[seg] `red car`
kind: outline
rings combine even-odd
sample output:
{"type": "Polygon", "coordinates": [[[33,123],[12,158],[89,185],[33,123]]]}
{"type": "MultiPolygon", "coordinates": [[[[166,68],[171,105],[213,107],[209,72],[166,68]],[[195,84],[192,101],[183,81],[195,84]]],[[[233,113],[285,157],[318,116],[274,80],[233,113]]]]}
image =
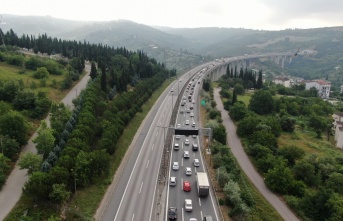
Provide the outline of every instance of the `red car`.
{"type": "Polygon", "coordinates": [[[184,181],[183,184],[183,190],[189,192],[191,191],[191,185],[189,181],[184,181]]]}

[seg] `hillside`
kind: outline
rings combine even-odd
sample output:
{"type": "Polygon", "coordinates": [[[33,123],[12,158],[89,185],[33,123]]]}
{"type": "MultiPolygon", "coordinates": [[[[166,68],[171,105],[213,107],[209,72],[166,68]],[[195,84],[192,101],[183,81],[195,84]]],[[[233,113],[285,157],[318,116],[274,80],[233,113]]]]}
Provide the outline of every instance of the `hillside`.
{"type": "MultiPolygon", "coordinates": [[[[176,68],[179,72],[184,71],[199,63],[217,58],[233,56],[237,55],[292,51],[300,50],[299,56],[290,64],[286,64],[285,69],[274,71],[276,73],[280,73],[302,77],[306,79],[327,78],[338,88],[343,82],[341,62],[343,58],[343,27],[331,27],[311,29],[290,29],[279,31],[269,31],[238,28],[186,28],[152,27],[125,20],[121,20],[106,22],[81,22],[45,17],[19,16],[5,15],[0,27],[6,32],[11,28],[18,34],[24,33],[38,35],[38,33],[46,33],[54,37],[107,45],[117,47],[125,47],[134,51],[138,49],[143,51],[160,62],[165,63],[168,68],[176,68]]],[[[272,65],[265,64],[264,70],[273,69],[272,65]]]]}

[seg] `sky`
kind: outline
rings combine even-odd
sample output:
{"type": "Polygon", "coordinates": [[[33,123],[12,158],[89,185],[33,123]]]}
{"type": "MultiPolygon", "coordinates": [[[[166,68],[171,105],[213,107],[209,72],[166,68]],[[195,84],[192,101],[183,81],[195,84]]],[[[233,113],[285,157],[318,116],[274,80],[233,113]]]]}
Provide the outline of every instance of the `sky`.
{"type": "Polygon", "coordinates": [[[278,30],[300,28],[298,29],[339,26],[343,26],[343,0],[91,0],[0,0],[0,19],[5,23],[6,14],[21,15],[49,16],[71,20],[90,21],[108,21],[121,19],[130,20],[142,24],[153,26],[162,26],[178,28],[215,27],[242,28],[264,30],[278,30]]]}

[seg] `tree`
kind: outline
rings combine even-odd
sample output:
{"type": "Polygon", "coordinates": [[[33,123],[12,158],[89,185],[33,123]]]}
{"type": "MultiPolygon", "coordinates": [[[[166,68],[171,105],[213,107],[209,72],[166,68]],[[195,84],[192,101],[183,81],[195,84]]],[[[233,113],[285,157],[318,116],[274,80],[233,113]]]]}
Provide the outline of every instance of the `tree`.
{"type": "Polygon", "coordinates": [[[242,85],[238,83],[234,85],[234,91],[235,91],[237,95],[241,95],[244,94],[245,89],[244,89],[243,85],[242,85]]]}
{"type": "Polygon", "coordinates": [[[26,89],[18,92],[13,101],[13,105],[15,108],[16,109],[20,111],[21,110],[29,110],[35,108],[36,95],[35,94],[32,90],[28,89],[26,89]]]}
{"type": "Polygon", "coordinates": [[[320,173],[316,174],[316,170],[315,166],[303,160],[296,163],[293,168],[293,172],[296,179],[304,181],[305,184],[312,187],[316,186],[320,183],[321,179],[321,175],[319,174],[320,173]]]}
{"type": "Polygon", "coordinates": [[[258,91],[254,93],[251,97],[249,107],[249,109],[258,114],[262,114],[262,115],[266,114],[270,114],[274,110],[274,106],[275,102],[274,99],[269,91],[265,90],[258,90],[258,91]]]}
{"type": "Polygon", "coordinates": [[[235,90],[233,90],[233,93],[231,105],[234,105],[237,101],[237,94],[235,90]]]}
{"type": "Polygon", "coordinates": [[[7,137],[9,136],[4,136],[0,135],[0,139],[2,139],[2,144],[1,148],[5,156],[12,160],[14,162],[15,162],[20,151],[20,146],[18,142],[14,139],[7,137]]]}
{"type": "Polygon", "coordinates": [[[237,128],[237,134],[241,137],[248,137],[252,134],[253,134],[256,129],[257,125],[260,123],[258,118],[255,116],[248,116],[239,122],[237,128]]]}
{"type": "Polygon", "coordinates": [[[104,65],[103,65],[101,69],[101,87],[102,91],[106,93],[107,92],[107,88],[106,73],[106,69],[104,65]]]}
{"type": "Polygon", "coordinates": [[[91,68],[90,75],[91,79],[95,79],[97,76],[97,70],[96,65],[94,61],[92,61],[91,64],[91,68]]]}
{"type": "Polygon", "coordinates": [[[255,130],[251,136],[250,135],[249,142],[251,144],[260,144],[263,146],[270,148],[273,152],[277,149],[278,145],[277,143],[277,139],[274,135],[270,130],[263,129],[261,130],[255,130]]]}
{"type": "Polygon", "coordinates": [[[223,144],[226,144],[226,131],[225,127],[221,124],[218,125],[218,126],[214,128],[213,133],[213,138],[219,142],[223,144]]]}
{"type": "Polygon", "coordinates": [[[294,166],[296,160],[298,160],[305,156],[305,151],[295,146],[287,146],[285,147],[279,148],[278,153],[286,159],[288,160],[288,164],[291,166],[294,166]]]}
{"type": "Polygon", "coordinates": [[[202,87],[204,91],[208,92],[210,89],[210,79],[207,78],[203,80],[203,82],[202,87]]]}
{"type": "Polygon", "coordinates": [[[235,121],[237,121],[241,120],[247,116],[248,114],[248,110],[246,106],[243,102],[236,102],[230,109],[229,114],[231,118],[235,121]]]}
{"type": "Polygon", "coordinates": [[[329,188],[342,195],[343,195],[343,174],[335,172],[331,174],[330,174],[328,179],[325,184],[327,188],[329,188]]]}
{"type": "Polygon", "coordinates": [[[1,116],[0,117],[0,122],[1,134],[5,136],[7,135],[7,136],[16,140],[19,144],[19,145],[23,145],[27,143],[28,125],[27,121],[19,112],[15,111],[11,111],[1,116]]]}
{"type": "Polygon", "coordinates": [[[71,192],[69,190],[68,192],[65,184],[56,184],[56,183],[52,185],[52,190],[49,194],[49,198],[58,203],[59,204],[63,204],[70,196],[71,192]]]}
{"type": "Polygon", "coordinates": [[[319,138],[321,137],[321,133],[327,130],[328,126],[330,123],[326,118],[318,116],[319,115],[312,114],[309,119],[309,126],[315,130],[317,134],[317,138],[319,138]]]}
{"type": "Polygon", "coordinates": [[[37,197],[39,199],[48,199],[50,193],[52,189],[52,186],[49,174],[44,172],[33,172],[29,179],[29,181],[25,183],[23,190],[24,193],[28,195],[33,197],[37,197]]]}
{"type": "Polygon", "coordinates": [[[261,71],[260,69],[257,81],[256,86],[257,89],[261,89],[263,85],[262,73],[262,69],[261,71]]]}
{"type": "Polygon", "coordinates": [[[49,73],[46,67],[39,67],[41,68],[36,68],[38,69],[34,72],[33,77],[37,79],[41,79],[50,77],[49,76],[49,73]]]}
{"type": "Polygon", "coordinates": [[[38,134],[38,135],[33,141],[36,145],[36,149],[37,149],[39,154],[43,154],[43,158],[45,159],[48,156],[49,152],[53,150],[55,139],[53,135],[53,130],[50,128],[48,128],[46,122],[43,120],[41,123],[41,125],[37,132],[38,134]]]}
{"type": "Polygon", "coordinates": [[[42,162],[42,158],[39,156],[31,152],[29,152],[23,155],[19,158],[18,164],[21,170],[26,169],[28,170],[28,175],[30,175],[34,172],[40,171],[39,170],[42,162]]]}
{"type": "Polygon", "coordinates": [[[289,117],[285,115],[286,116],[282,116],[280,122],[282,130],[286,132],[293,132],[295,128],[295,122],[296,122],[294,118],[290,117],[289,117]]]}

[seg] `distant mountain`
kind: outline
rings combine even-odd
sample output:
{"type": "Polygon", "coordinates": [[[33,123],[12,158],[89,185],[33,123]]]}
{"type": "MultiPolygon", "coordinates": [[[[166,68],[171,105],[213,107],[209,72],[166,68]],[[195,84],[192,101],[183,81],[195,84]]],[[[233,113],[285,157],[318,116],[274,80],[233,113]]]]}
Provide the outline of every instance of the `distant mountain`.
{"type": "MultiPolygon", "coordinates": [[[[83,22],[58,19],[47,16],[43,17],[3,15],[0,27],[5,32],[12,28],[19,35],[24,33],[36,35],[46,33],[50,36],[66,39],[96,43],[100,43],[116,47],[125,47],[131,50],[142,50],[150,56],[154,57],[157,61],[165,63],[168,68],[174,68],[183,71],[203,62],[217,58],[248,54],[255,54],[271,52],[295,52],[299,47],[300,53],[291,63],[287,63],[284,69],[275,72],[307,78],[327,78],[337,86],[343,83],[342,63],[343,59],[343,27],[331,27],[311,29],[290,29],[279,31],[269,31],[238,28],[186,28],[152,27],[125,20],[121,20],[105,22],[83,22]]],[[[265,64],[264,69],[271,69],[271,65],[265,64]]]]}

